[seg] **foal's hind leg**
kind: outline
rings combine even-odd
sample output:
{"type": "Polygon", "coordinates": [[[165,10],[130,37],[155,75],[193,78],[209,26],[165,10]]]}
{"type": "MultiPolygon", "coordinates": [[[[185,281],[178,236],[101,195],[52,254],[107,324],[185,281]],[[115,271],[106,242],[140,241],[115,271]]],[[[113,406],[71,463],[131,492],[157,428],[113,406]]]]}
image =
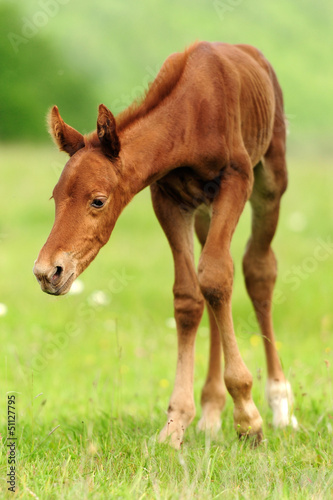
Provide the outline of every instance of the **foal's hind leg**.
{"type": "Polygon", "coordinates": [[[182,211],[179,206],[160,189],[155,183],[151,188],[153,205],[157,217],[168,239],[173,255],[175,268],[174,297],[174,307],[178,339],[178,355],[175,382],[168,409],[168,420],[160,435],[160,441],[169,440],[170,444],[176,448],[180,448],[186,428],[192,421],[195,415],[195,409],[193,393],[194,361],[194,350],[196,333],[204,308],[204,301],[199,286],[194,263],[193,246],[193,213],[182,211]]]}
{"type": "Polygon", "coordinates": [[[254,169],[255,179],[253,191],[250,200],[252,208],[252,234],[247,245],[243,261],[243,268],[247,290],[252,301],[263,337],[266,356],[268,375],[266,394],[269,404],[273,411],[273,425],[277,427],[284,427],[290,423],[296,428],[297,422],[295,417],[291,415],[292,395],[290,384],[285,378],[275,344],[272,320],[272,302],[273,290],[277,274],[276,258],[270,245],[276,229],[279,213],[280,199],[287,185],[287,176],[283,148],[276,146],[272,143],[262,163],[258,164],[254,169]]]}
{"type": "MultiPolygon", "coordinates": [[[[214,315],[207,303],[207,309],[209,317],[210,333],[210,349],[208,370],[205,383],[201,395],[202,416],[198,423],[198,429],[211,431],[213,433],[217,432],[221,426],[221,413],[225,405],[226,395],[226,391],[224,383],[222,379],[222,344],[220,335],[214,315]]],[[[195,214],[195,230],[200,243],[203,249],[207,238],[210,222],[210,215],[202,208],[195,214]]]]}

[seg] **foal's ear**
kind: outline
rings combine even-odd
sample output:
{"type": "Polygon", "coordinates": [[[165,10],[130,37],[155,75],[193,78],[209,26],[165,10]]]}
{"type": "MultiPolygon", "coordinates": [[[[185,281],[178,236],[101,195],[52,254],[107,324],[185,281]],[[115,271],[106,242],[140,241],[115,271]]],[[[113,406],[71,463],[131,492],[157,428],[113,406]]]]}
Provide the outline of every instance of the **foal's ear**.
{"type": "Polygon", "coordinates": [[[55,142],[61,151],[65,151],[70,156],[74,155],[77,151],[85,146],[84,138],[82,134],[64,122],[61,117],[57,106],[54,106],[51,110],[48,117],[49,125],[49,131],[55,142]]]}
{"type": "Polygon", "coordinates": [[[99,112],[97,122],[97,132],[100,143],[104,154],[112,158],[116,158],[119,156],[120,148],[120,142],[116,130],[116,122],[114,117],[110,110],[104,105],[100,103],[99,108],[99,112]]]}

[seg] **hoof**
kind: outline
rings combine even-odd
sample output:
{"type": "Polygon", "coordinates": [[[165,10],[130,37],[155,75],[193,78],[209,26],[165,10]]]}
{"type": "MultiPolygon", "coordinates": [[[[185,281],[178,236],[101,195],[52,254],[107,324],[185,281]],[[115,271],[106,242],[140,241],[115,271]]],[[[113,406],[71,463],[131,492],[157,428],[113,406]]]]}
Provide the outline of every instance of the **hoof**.
{"type": "Polygon", "coordinates": [[[241,440],[249,442],[250,446],[253,448],[255,448],[259,446],[263,439],[263,434],[262,429],[254,433],[251,433],[251,429],[249,428],[248,432],[244,433],[245,432],[239,432],[238,435],[239,440],[241,440]]]}
{"type": "Polygon", "coordinates": [[[197,425],[197,431],[202,432],[208,432],[211,436],[215,436],[221,428],[221,417],[220,419],[221,412],[221,408],[209,408],[207,404],[207,406],[203,408],[203,414],[197,425]]]}
{"type": "Polygon", "coordinates": [[[176,423],[173,419],[169,419],[167,423],[162,430],[159,435],[158,441],[161,443],[165,443],[177,450],[181,450],[180,449],[183,443],[183,439],[185,430],[184,426],[176,423]]]}
{"type": "Polygon", "coordinates": [[[249,439],[253,440],[254,446],[258,445],[262,439],[262,425],[263,421],[252,399],[250,399],[241,407],[234,407],[234,426],[237,433],[240,438],[245,439],[249,439]]]}

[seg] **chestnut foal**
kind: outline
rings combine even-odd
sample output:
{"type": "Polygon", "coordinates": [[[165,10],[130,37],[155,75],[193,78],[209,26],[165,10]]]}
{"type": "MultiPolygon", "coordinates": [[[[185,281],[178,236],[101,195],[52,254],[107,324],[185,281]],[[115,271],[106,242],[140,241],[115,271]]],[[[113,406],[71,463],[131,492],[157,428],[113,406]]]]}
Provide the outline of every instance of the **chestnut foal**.
{"type": "Polygon", "coordinates": [[[56,208],[54,226],[35,263],[34,271],[43,291],[56,295],[67,293],[76,277],[87,267],[107,241],[122,210],[139,191],[150,185],[154,210],[170,244],[175,264],[174,305],[178,336],[178,356],[175,383],[168,410],[167,422],[160,434],[160,441],[168,440],[176,449],[180,447],[186,429],[195,416],[193,391],[194,350],[196,332],[206,303],[209,315],[211,345],[207,378],[201,395],[202,417],[198,425],[201,430],[216,431],[220,426],[220,416],[225,403],[226,387],[234,402],[234,426],[239,436],[248,435],[260,441],[262,434],[262,419],[251,397],[252,377],[243,361],[236,342],[231,311],[233,266],[229,244],[247,199],[252,205],[252,234],[247,245],[243,263],[246,286],[256,312],[264,343],[268,369],[267,398],[273,412],[273,424],[278,427],[298,424],[291,413],[292,391],[284,375],[275,345],[271,314],[273,289],[277,273],[276,261],[271,245],[278,221],[280,199],[287,186],[287,175],[285,158],[285,124],[282,93],[273,69],[261,53],[251,46],[198,42],[182,53],[173,54],[166,61],[141,102],[135,103],[116,118],[104,105],[100,105],[96,131],[85,137],[63,121],[56,106],[50,112],[50,131],[58,147],[70,157],[53,192],[56,208]],[[193,229],[203,246],[197,274],[193,254],[193,229]],[[222,351],[225,363],[223,384],[221,368],[222,351]]]}

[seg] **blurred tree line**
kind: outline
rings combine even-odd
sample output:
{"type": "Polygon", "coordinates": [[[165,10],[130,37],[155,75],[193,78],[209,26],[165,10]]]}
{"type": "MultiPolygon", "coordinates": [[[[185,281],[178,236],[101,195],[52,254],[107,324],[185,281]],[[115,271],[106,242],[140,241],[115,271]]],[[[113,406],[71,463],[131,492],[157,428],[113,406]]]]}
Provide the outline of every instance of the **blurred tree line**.
{"type": "Polygon", "coordinates": [[[323,141],[331,149],[333,102],[331,95],[333,72],[331,49],[333,14],[332,3],[327,0],[294,2],[283,0],[277,2],[218,0],[160,0],[156,3],[149,0],[99,0],[98,4],[85,0],[0,0],[0,141],[44,140],[48,137],[45,116],[51,105],[57,104],[64,119],[83,133],[89,132],[95,125],[98,104],[103,102],[116,114],[145,92],[148,81],[152,81],[163,61],[170,53],[181,50],[195,40],[224,41],[231,43],[249,43],[259,48],[271,62],[278,75],[285,97],[285,108],[291,131],[289,143],[298,141],[299,146],[312,142],[318,144],[323,141]]]}
{"type": "MultiPolygon", "coordinates": [[[[61,107],[70,107],[72,111],[71,119],[73,123],[84,123],[87,112],[87,106],[96,107],[93,92],[94,88],[91,75],[83,70],[79,73],[70,60],[66,60],[66,52],[59,53],[49,36],[43,35],[42,29],[35,37],[39,27],[27,18],[22,17],[22,13],[16,6],[7,3],[0,5],[0,116],[0,140],[22,140],[38,139],[43,140],[47,137],[46,112],[52,105],[56,104],[61,107]]],[[[39,23],[43,22],[42,15],[39,23]]]]}

